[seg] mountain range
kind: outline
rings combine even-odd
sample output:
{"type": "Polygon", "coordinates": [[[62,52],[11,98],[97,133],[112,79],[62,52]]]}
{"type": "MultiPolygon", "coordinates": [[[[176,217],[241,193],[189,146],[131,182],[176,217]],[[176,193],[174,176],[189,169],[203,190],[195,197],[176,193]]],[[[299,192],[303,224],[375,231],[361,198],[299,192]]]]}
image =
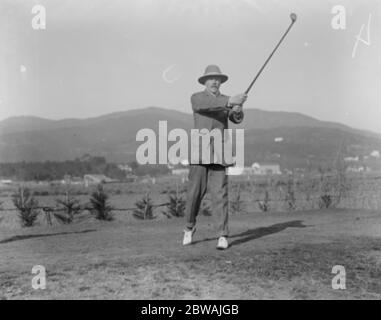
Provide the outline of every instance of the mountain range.
{"type": "MultiPolygon", "coordinates": [[[[53,120],[31,116],[11,117],[0,122],[0,162],[41,161],[56,161],[73,160],[87,154],[94,156],[104,156],[110,162],[129,162],[135,160],[135,154],[137,147],[143,142],[136,142],[136,132],[143,128],[150,128],[158,133],[158,121],[167,119],[168,131],[174,128],[182,128],[189,131],[193,124],[193,114],[155,107],[146,108],[117,112],[85,119],[73,119],[53,120]]],[[[315,163],[328,163],[333,161],[339,153],[345,156],[364,156],[375,150],[381,150],[381,134],[369,131],[357,129],[339,123],[322,121],[300,113],[261,110],[247,108],[245,112],[245,118],[242,124],[238,125],[230,124],[231,128],[245,128],[245,163],[250,164],[255,161],[260,162],[278,162],[284,167],[301,167],[315,163]]]]}

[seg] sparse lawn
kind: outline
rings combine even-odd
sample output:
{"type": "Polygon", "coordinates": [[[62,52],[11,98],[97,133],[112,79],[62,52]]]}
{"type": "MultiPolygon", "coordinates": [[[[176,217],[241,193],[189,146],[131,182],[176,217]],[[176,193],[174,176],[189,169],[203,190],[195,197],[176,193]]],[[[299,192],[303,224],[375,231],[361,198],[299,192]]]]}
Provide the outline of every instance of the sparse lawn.
{"type": "Polygon", "coordinates": [[[126,217],[126,213],[120,212],[115,215],[115,220],[111,222],[96,221],[90,218],[71,225],[56,225],[49,228],[43,225],[30,229],[0,230],[0,299],[104,299],[323,299],[381,299],[381,215],[379,211],[329,209],[324,211],[237,214],[231,215],[231,248],[222,252],[215,249],[216,241],[213,226],[213,217],[200,216],[194,245],[185,248],[181,246],[183,223],[183,218],[161,219],[142,221],[126,217]],[[32,268],[36,264],[45,266],[47,271],[47,289],[36,291],[31,288],[32,268]],[[347,275],[346,290],[332,290],[331,283],[333,276],[331,272],[334,265],[344,265],[347,275]]]}

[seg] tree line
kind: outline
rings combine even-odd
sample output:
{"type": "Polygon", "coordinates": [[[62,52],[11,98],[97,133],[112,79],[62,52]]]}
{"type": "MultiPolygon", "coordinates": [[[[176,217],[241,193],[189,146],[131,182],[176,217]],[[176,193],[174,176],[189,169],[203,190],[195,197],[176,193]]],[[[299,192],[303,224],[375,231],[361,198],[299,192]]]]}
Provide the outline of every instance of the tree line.
{"type": "MultiPolygon", "coordinates": [[[[73,177],[82,177],[86,174],[103,174],[113,179],[122,180],[126,177],[127,172],[120,169],[116,163],[107,163],[106,158],[97,156],[88,156],[72,160],[63,161],[25,162],[25,161],[14,163],[0,163],[0,177],[3,179],[9,179],[19,181],[44,181],[63,180],[67,174],[73,177]]],[[[135,162],[128,163],[133,170],[129,174],[139,175],[137,176],[146,175],[156,176],[156,175],[168,173],[168,168],[165,166],[161,166],[139,165],[135,162]]]]}

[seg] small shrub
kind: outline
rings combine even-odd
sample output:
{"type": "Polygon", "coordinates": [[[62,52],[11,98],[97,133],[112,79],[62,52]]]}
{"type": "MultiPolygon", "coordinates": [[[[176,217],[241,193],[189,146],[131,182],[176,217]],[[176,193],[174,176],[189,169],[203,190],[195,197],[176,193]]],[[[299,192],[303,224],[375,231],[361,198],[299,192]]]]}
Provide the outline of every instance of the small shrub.
{"type": "Polygon", "coordinates": [[[287,182],[287,187],[286,196],[285,200],[287,204],[287,208],[289,211],[293,211],[296,209],[296,205],[295,190],[293,178],[290,177],[287,182]]]}
{"type": "Polygon", "coordinates": [[[53,211],[52,209],[47,207],[48,208],[43,208],[43,211],[45,215],[45,219],[48,225],[51,226],[53,225],[51,215],[53,211]]]}
{"type": "Polygon", "coordinates": [[[169,203],[167,204],[167,208],[171,216],[176,217],[183,217],[185,212],[185,208],[186,202],[184,198],[177,188],[175,192],[169,193],[168,196],[169,203]]]}
{"type": "Polygon", "coordinates": [[[335,197],[333,200],[335,201],[334,205],[337,206],[341,201],[344,198],[348,195],[349,187],[349,183],[346,172],[348,166],[344,159],[344,155],[343,154],[342,149],[340,146],[335,163],[335,170],[336,172],[334,184],[334,189],[335,197]]]}
{"type": "Polygon", "coordinates": [[[112,212],[113,208],[109,203],[108,197],[109,199],[109,197],[106,193],[103,188],[103,184],[102,183],[97,186],[97,187],[96,191],[91,194],[90,203],[90,212],[94,215],[96,219],[100,220],[109,221],[113,220],[112,212]]]}
{"type": "Polygon", "coordinates": [[[326,209],[333,206],[333,198],[331,194],[332,186],[330,183],[330,180],[328,176],[324,174],[324,170],[320,170],[320,194],[318,204],[319,208],[321,209],[325,208],[326,209]]]}
{"type": "Polygon", "coordinates": [[[34,197],[30,190],[31,189],[20,187],[12,196],[12,200],[15,207],[17,208],[22,227],[32,227],[35,223],[39,213],[38,206],[38,201],[34,197]]]}
{"type": "Polygon", "coordinates": [[[75,214],[77,214],[81,212],[81,208],[80,201],[72,196],[69,192],[70,191],[66,191],[66,194],[64,199],[56,199],[56,203],[60,206],[63,211],[64,212],[55,212],[54,215],[56,219],[60,222],[65,224],[69,224],[73,222],[75,214]]]}
{"type": "Polygon", "coordinates": [[[152,201],[150,197],[150,194],[148,192],[144,195],[143,199],[140,200],[135,203],[136,208],[133,212],[133,216],[138,219],[145,220],[151,220],[156,218],[153,214],[153,206],[152,201]]]}
{"type": "Polygon", "coordinates": [[[333,203],[331,195],[327,194],[323,194],[325,195],[321,195],[319,201],[319,208],[322,209],[324,208],[327,209],[330,207],[331,207],[332,203],[333,203]]]}
{"type": "Polygon", "coordinates": [[[278,187],[285,186],[286,184],[286,182],[282,180],[278,179],[280,180],[277,180],[275,186],[278,187]]]}
{"type": "MultiPolygon", "coordinates": [[[[4,203],[1,201],[0,202],[0,210],[3,210],[2,204],[4,203]]],[[[4,218],[5,217],[0,217],[0,224],[1,222],[4,218]]]]}
{"type": "Polygon", "coordinates": [[[263,200],[257,200],[260,210],[264,212],[268,212],[270,208],[270,199],[268,190],[265,190],[265,196],[263,200]]]}

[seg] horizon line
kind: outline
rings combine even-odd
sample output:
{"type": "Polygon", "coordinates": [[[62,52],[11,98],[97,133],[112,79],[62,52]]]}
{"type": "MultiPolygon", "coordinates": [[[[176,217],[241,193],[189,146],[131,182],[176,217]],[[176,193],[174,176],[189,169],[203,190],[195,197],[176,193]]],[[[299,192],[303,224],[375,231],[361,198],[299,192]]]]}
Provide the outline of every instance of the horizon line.
{"type": "MultiPolygon", "coordinates": [[[[180,110],[156,106],[146,106],[144,107],[131,109],[127,110],[123,110],[115,111],[108,113],[103,113],[98,115],[87,117],[70,117],[57,119],[49,118],[41,116],[28,114],[11,116],[1,119],[0,118],[0,123],[13,118],[37,118],[43,120],[58,122],[60,121],[75,120],[86,120],[100,118],[106,116],[120,113],[124,113],[131,112],[153,108],[160,109],[168,111],[174,111],[180,113],[192,115],[193,113],[192,111],[188,112],[180,110]]],[[[303,113],[296,111],[272,110],[267,110],[259,108],[253,108],[247,107],[246,110],[257,110],[265,112],[273,113],[278,112],[276,113],[296,114],[311,118],[318,121],[332,123],[346,126],[352,129],[364,131],[375,134],[381,134],[381,132],[371,130],[357,127],[340,122],[327,120],[322,120],[316,117],[303,113]]]]}

